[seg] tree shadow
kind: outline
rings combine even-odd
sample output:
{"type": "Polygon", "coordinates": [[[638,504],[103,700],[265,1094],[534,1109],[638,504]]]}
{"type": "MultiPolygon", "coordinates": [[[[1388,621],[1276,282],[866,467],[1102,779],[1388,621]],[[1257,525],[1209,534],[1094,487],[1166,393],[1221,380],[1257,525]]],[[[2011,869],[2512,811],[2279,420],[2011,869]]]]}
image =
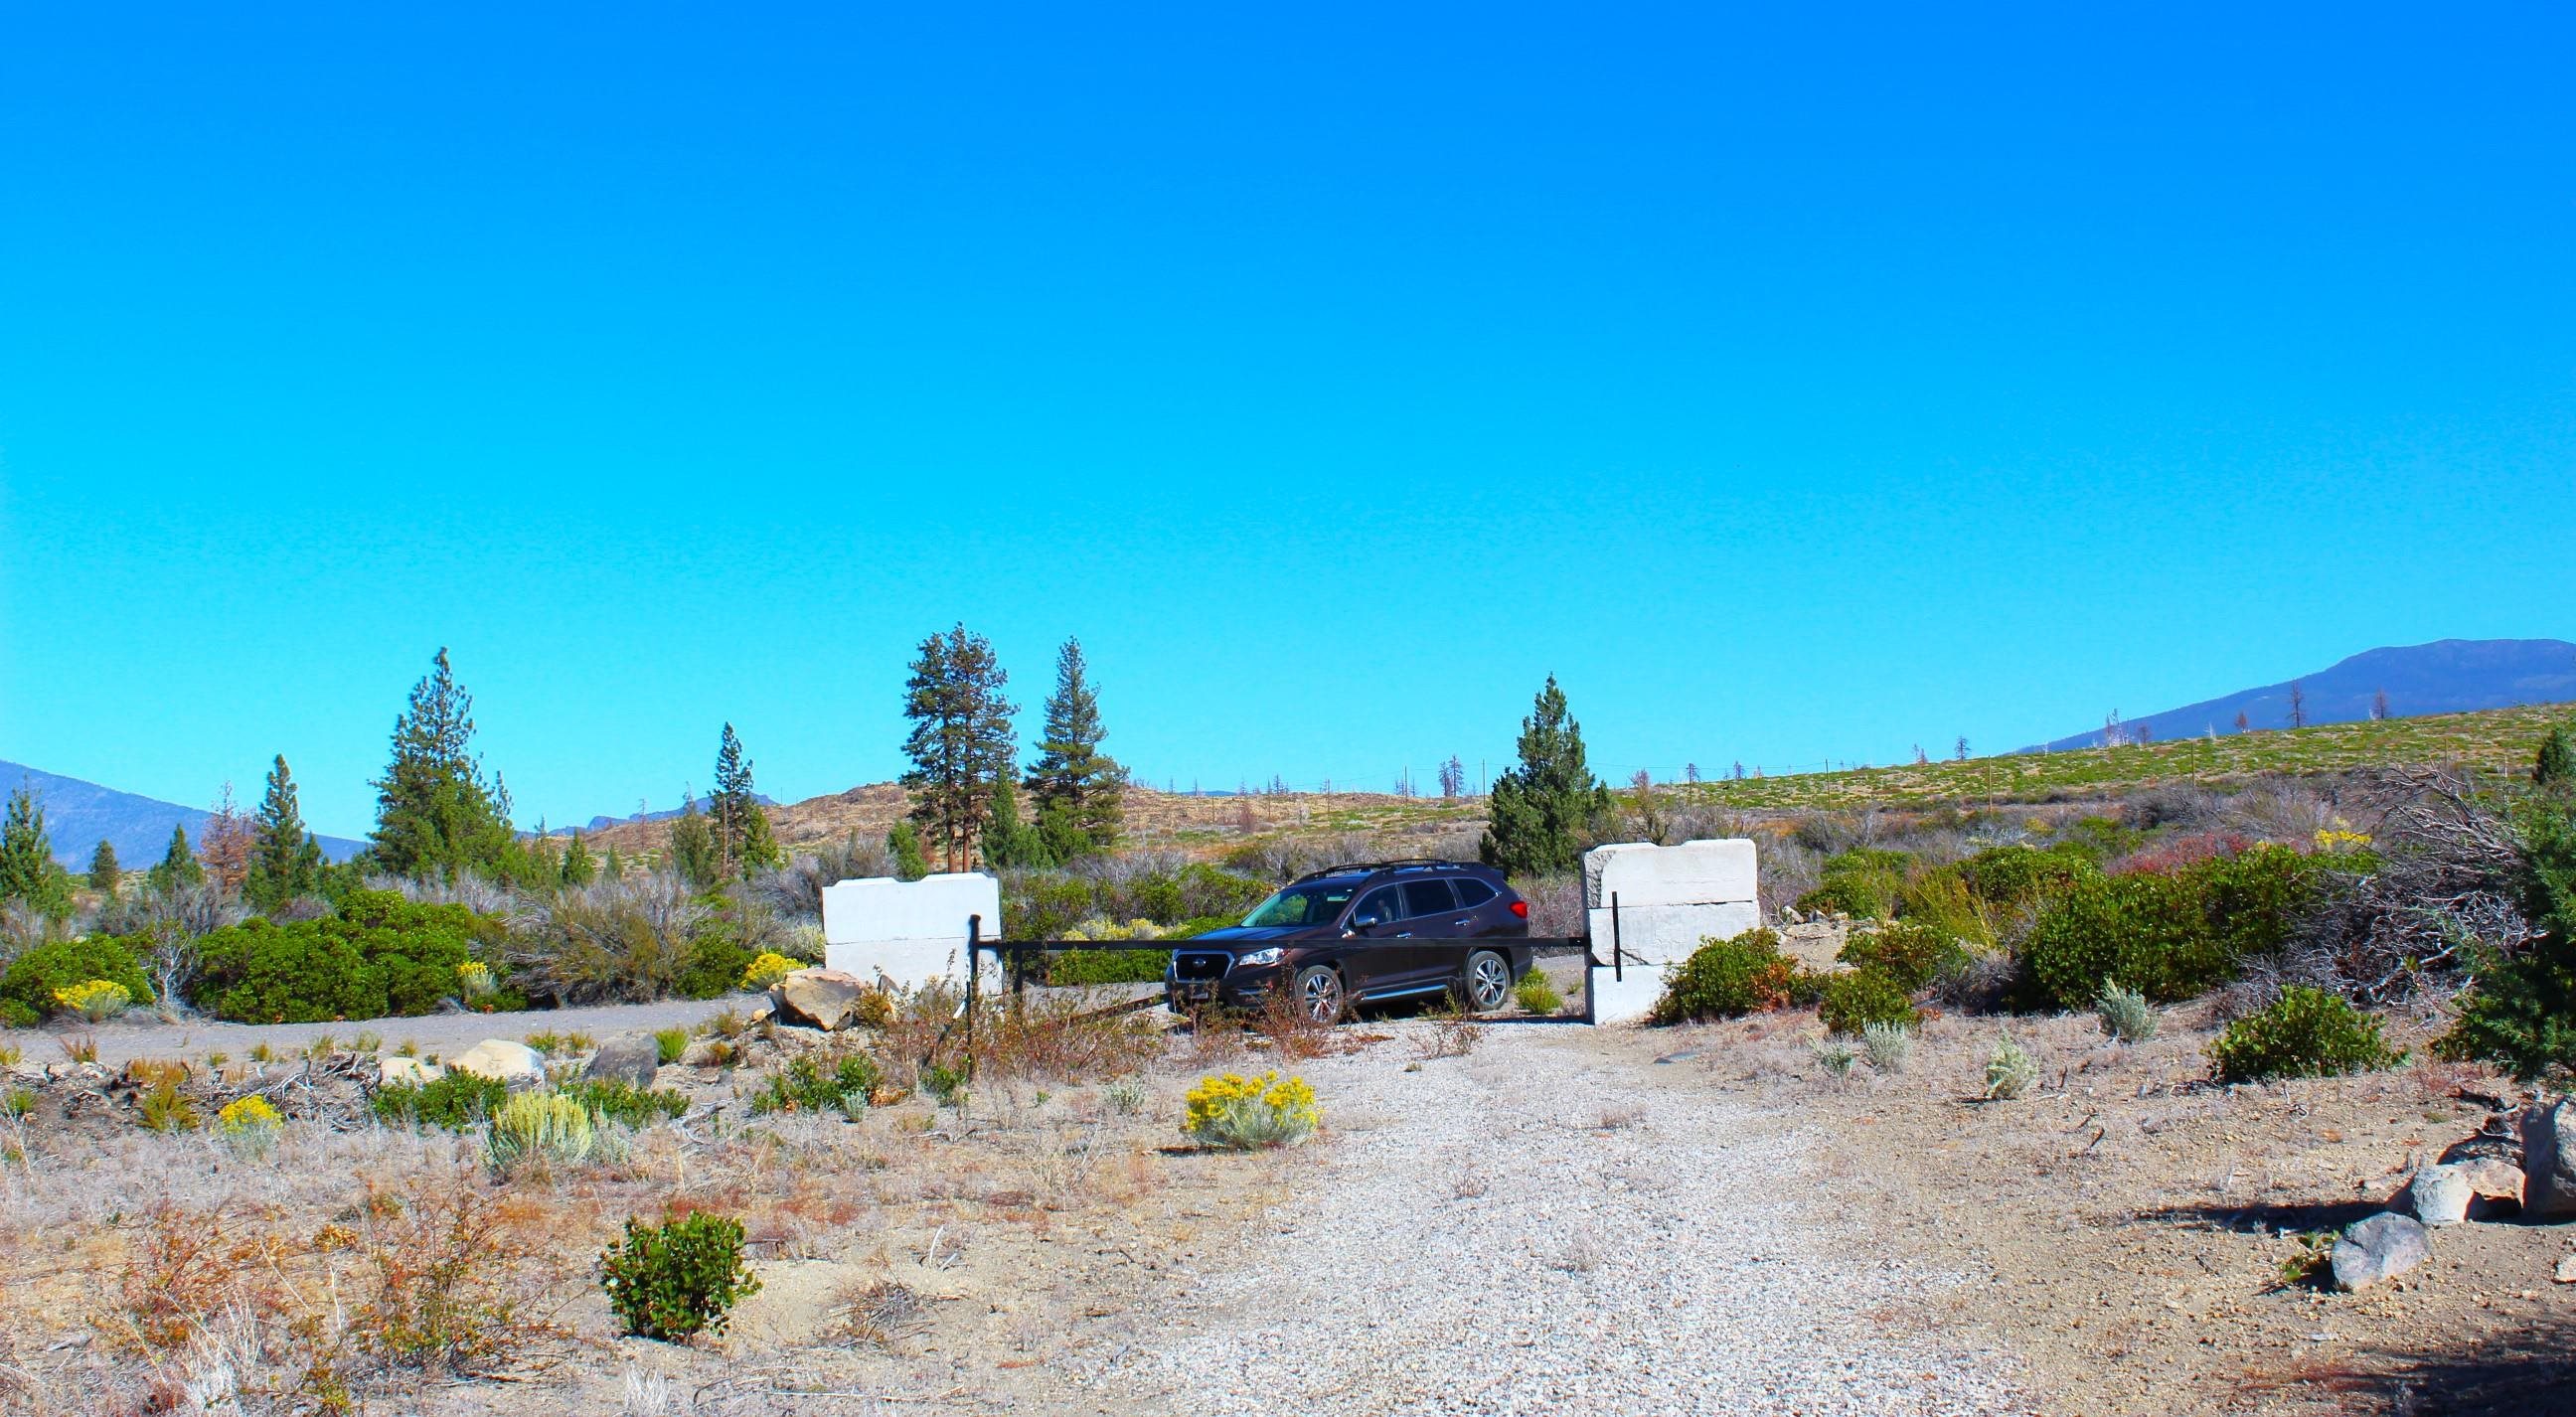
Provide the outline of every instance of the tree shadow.
{"type": "Polygon", "coordinates": [[[2384,1370],[2354,1375],[2337,1385],[2344,1392],[2374,1396],[2405,1417],[2576,1417],[2576,1351],[2571,1351],[2571,1340],[2576,1340],[2576,1322],[2546,1321],[2533,1326],[2490,1336],[2459,1350],[2389,1353],[2384,1370]]]}
{"type": "Polygon", "coordinates": [[[2362,1200],[2292,1204],[2200,1205],[2166,1207],[2136,1213],[2136,1221],[2247,1233],[2339,1231],[2356,1222],[2389,1208],[2382,1202],[2362,1200]]]}

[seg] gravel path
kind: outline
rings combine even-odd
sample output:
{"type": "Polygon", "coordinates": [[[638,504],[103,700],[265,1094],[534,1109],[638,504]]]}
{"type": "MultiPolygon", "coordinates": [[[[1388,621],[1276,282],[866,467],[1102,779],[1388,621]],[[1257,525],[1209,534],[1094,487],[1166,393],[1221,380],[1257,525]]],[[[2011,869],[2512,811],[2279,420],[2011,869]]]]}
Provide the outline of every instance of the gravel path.
{"type": "Polygon", "coordinates": [[[1270,1242],[1254,1241],[1171,1315],[1167,1340],[1126,1360],[1112,1375],[1142,1402],[1177,1413],[2014,1414],[2030,1412],[1993,1356],[1954,1352],[1874,1323],[1865,1314],[1946,1281],[1877,1259],[1856,1223],[1837,1235],[1833,1199],[1805,1174],[1801,1136],[1662,1083],[1633,1045],[1585,1028],[1494,1027],[1468,1058],[1433,1059],[1405,1071],[1429,1025],[1398,1023],[1395,1042],[1299,1069],[1317,1088],[1328,1128],[1299,1201],[1281,1210],[1270,1242]]]}

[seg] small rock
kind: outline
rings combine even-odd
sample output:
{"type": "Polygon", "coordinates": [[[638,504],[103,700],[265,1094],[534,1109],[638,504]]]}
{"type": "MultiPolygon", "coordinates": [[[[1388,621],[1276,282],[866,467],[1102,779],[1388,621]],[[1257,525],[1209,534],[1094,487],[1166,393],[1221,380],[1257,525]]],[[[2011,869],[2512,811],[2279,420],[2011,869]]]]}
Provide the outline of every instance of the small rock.
{"type": "Polygon", "coordinates": [[[612,1080],[640,1089],[650,1089],[659,1065],[658,1043],[651,1035],[631,1033],[612,1037],[603,1041],[585,1069],[584,1076],[590,1079],[612,1080]]]}
{"type": "Polygon", "coordinates": [[[1699,1056],[1701,1051],[1697,1049],[1688,1049],[1655,1058],[1654,1063],[1659,1065],[1679,1063],[1699,1056]]]}
{"type": "Polygon", "coordinates": [[[510,1083],[541,1081],[545,1075],[544,1057],[525,1044],[505,1040],[487,1039],[448,1061],[450,1069],[510,1083]]]}
{"type": "Polygon", "coordinates": [[[859,1004],[869,990],[858,978],[843,972],[815,967],[791,971],[774,985],[769,996],[781,1021],[831,1031],[841,1030],[854,1021],[859,1004]]]}
{"type": "Polygon", "coordinates": [[[2433,1165],[2420,1168],[2407,1190],[2408,1201],[2415,1219],[2427,1227],[2448,1226],[2466,1221],[2473,1193],[2462,1167],[2450,1165],[2433,1165]]]}
{"type": "Polygon", "coordinates": [[[2576,1284],[2576,1254],[2570,1254],[2559,1261],[2554,1272],[2554,1281],[2563,1284],[2576,1284]]]}
{"type": "Polygon", "coordinates": [[[427,1063],[416,1057],[400,1056],[388,1056],[380,1062],[379,1085],[394,1085],[423,1086],[444,1075],[445,1069],[437,1064],[427,1063]]]}
{"type": "Polygon", "coordinates": [[[2348,1228],[2332,1249],[2331,1264],[2337,1287],[2349,1291],[2358,1290],[2405,1273],[2430,1259],[2429,1233],[2416,1220],[2390,1211],[2364,1219],[2348,1228]]]}
{"type": "Polygon", "coordinates": [[[2524,1192],[2522,1199],[2524,1214],[2534,1219],[2557,1219],[2576,1215],[2576,1110],[2566,1098],[2545,1106],[2536,1100],[2523,1114],[2522,1125],[2524,1192]]]}

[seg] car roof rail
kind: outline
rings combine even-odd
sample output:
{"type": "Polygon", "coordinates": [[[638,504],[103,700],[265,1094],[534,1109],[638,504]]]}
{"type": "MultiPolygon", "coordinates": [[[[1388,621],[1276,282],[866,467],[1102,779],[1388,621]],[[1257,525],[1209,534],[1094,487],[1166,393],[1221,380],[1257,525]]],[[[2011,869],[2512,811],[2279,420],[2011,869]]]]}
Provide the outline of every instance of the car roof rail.
{"type": "Polygon", "coordinates": [[[1400,858],[1387,860],[1344,863],[1310,872],[1296,878],[1299,882],[1335,876],[1358,874],[1372,874],[1391,871],[1443,869],[1473,869],[1477,864],[1430,858],[1400,858]]]}

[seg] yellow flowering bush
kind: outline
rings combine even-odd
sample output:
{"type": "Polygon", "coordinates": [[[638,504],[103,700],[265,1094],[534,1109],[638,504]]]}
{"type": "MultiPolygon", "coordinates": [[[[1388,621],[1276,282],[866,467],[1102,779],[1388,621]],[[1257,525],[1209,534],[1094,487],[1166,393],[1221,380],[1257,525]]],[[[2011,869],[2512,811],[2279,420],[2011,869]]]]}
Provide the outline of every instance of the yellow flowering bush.
{"type": "Polygon", "coordinates": [[[275,1129],[283,1124],[282,1114],[264,1097],[254,1094],[240,1098],[220,1109],[217,1120],[219,1129],[228,1134],[237,1135],[250,1132],[275,1129]]]}
{"type": "Polygon", "coordinates": [[[1205,1079],[1186,1094],[1187,1114],[1181,1130],[1202,1145],[1232,1149],[1249,1149],[1292,1144],[1307,1137],[1321,1121],[1313,1089],[1300,1078],[1282,1079],[1272,1071],[1252,1079],[1234,1073],[1205,1079]]]}
{"type": "Polygon", "coordinates": [[[803,967],[799,962],[774,951],[764,951],[751,961],[741,977],[741,988],[753,990],[764,990],[775,984],[787,974],[803,967]]]}
{"type": "Polygon", "coordinates": [[[460,997],[469,1002],[488,997],[497,991],[497,986],[488,967],[483,963],[471,960],[456,965],[460,997]]]}
{"type": "Polygon", "coordinates": [[[102,1022],[123,1012],[132,1003],[132,995],[125,986],[105,979],[94,979],[54,991],[53,998],[58,1006],[93,1023],[102,1022]]]}
{"type": "Polygon", "coordinates": [[[2373,839],[2370,834],[2339,828],[2318,829],[2314,834],[2314,844],[2317,851],[2327,853],[2344,853],[2370,848],[2373,839]]]}

